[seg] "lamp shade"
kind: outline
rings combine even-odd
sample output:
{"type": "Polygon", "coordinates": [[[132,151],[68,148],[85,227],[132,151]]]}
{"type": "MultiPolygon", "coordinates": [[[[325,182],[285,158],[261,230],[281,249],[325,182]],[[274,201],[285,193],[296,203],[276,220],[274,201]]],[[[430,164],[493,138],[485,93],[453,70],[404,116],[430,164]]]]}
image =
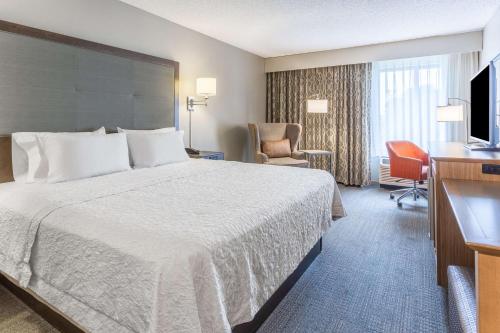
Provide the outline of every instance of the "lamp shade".
{"type": "Polygon", "coordinates": [[[437,121],[440,122],[457,122],[465,120],[464,119],[463,105],[449,105],[447,106],[443,106],[437,107],[437,121]]]}
{"type": "Polygon", "coordinates": [[[196,89],[197,95],[204,96],[204,97],[215,96],[216,94],[216,78],[197,78],[196,83],[196,89]]]}
{"type": "Polygon", "coordinates": [[[308,100],[307,101],[307,112],[310,113],[327,113],[328,111],[328,100],[312,99],[308,100]]]}

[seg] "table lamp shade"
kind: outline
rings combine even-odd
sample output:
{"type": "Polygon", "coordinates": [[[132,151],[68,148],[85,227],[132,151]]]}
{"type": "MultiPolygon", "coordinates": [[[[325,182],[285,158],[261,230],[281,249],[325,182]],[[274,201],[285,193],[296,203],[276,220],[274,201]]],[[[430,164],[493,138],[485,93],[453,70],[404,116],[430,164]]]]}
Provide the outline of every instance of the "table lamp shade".
{"type": "Polygon", "coordinates": [[[308,100],[307,101],[307,112],[310,113],[327,113],[328,111],[328,100],[312,99],[308,100]]]}
{"type": "Polygon", "coordinates": [[[196,83],[196,89],[197,95],[207,97],[216,95],[216,78],[197,78],[196,83]]]}
{"type": "Polygon", "coordinates": [[[464,119],[463,105],[449,105],[447,106],[443,106],[437,107],[437,121],[440,122],[457,122],[465,120],[464,119]]]}

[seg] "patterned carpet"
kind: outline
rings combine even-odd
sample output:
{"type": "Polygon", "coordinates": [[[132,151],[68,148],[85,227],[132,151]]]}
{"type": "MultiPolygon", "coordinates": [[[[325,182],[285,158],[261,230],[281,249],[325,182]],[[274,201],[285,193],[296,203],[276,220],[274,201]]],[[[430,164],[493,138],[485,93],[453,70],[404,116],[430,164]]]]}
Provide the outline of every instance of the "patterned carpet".
{"type": "MultiPolygon", "coordinates": [[[[411,201],[400,209],[388,197],[388,192],[374,187],[363,189],[342,187],[343,198],[349,216],[336,222],[324,239],[323,251],[258,332],[263,333],[364,332],[446,332],[446,304],[444,291],[436,286],[432,245],[428,238],[428,226],[426,218],[426,203],[420,199],[416,204],[411,201]]],[[[51,333],[57,332],[0,286],[0,333],[32,332],[51,333]]]]}
{"type": "Polygon", "coordinates": [[[261,328],[258,333],[327,332],[447,332],[446,297],[444,290],[436,285],[433,249],[428,236],[426,201],[406,201],[402,209],[398,209],[395,202],[390,200],[387,191],[374,187],[363,189],[342,187],[343,198],[349,216],[336,222],[324,238],[323,251],[261,328]]]}
{"type": "Polygon", "coordinates": [[[0,332],[5,333],[55,333],[59,332],[35,313],[34,313],[1,285],[0,286],[0,332]]]}

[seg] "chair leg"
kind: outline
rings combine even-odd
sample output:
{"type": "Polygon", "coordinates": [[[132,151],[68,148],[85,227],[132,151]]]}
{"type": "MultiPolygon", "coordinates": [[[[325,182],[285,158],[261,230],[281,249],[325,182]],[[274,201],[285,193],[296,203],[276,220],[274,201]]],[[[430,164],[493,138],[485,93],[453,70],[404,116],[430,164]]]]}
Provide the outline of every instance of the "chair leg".
{"type": "Polygon", "coordinates": [[[421,189],[417,189],[417,192],[426,199],[428,199],[428,196],[426,191],[421,189]]]}
{"type": "Polygon", "coordinates": [[[400,208],[402,205],[402,204],[401,200],[404,199],[404,198],[414,194],[414,190],[412,189],[410,189],[408,190],[397,199],[397,204],[400,208]]]}
{"type": "Polygon", "coordinates": [[[390,199],[394,199],[394,194],[400,192],[404,192],[408,191],[408,188],[404,188],[402,189],[394,190],[390,192],[390,199]]]}
{"type": "Polygon", "coordinates": [[[407,198],[405,197],[413,196],[413,198],[415,201],[417,197],[421,196],[428,200],[428,197],[426,191],[423,190],[418,188],[409,188],[411,189],[406,189],[406,192],[404,193],[399,197],[398,196],[397,203],[398,207],[402,207],[402,199],[407,198]]]}
{"type": "Polygon", "coordinates": [[[417,185],[417,181],[414,181],[413,187],[411,188],[406,188],[395,190],[390,192],[390,199],[394,199],[396,193],[402,192],[404,193],[397,198],[397,203],[398,207],[402,207],[402,199],[407,198],[405,197],[413,196],[413,200],[415,201],[421,196],[426,199],[428,200],[428,198],[427,191],[423,189],[418,188],[417,185]]]}

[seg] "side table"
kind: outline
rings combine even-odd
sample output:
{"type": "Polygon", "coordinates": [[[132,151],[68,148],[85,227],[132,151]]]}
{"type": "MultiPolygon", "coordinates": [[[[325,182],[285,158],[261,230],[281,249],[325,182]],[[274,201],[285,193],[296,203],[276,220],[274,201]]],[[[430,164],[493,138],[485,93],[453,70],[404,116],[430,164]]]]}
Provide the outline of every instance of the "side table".
{"type": "Polygon", "coordinates": [[[321,156],[329,156],[329,170],[332,175],[333,175],[333,166],[332,168],[333,160],[333,153],[332,151],[318,150],[301,150],[299,151],[304,152],[306,158],[310,163],[312,157],[321,156]]]}

